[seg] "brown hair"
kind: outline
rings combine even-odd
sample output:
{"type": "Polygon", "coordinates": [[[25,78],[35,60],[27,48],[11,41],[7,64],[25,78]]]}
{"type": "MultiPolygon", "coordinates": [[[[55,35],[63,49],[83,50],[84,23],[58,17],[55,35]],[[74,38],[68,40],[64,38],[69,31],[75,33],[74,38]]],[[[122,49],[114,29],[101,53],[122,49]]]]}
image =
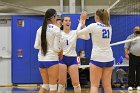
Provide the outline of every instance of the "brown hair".
{"type": "Polygon", "coordinates": [[[108,14],[107,10],[103,9],[99,9],[96,11],[96,15],[99,16],[99,17],[103,24],[107,25],[108,27],[110,25],[109,20],[109,12],[108,14]]]}
{"type": "MultiPolygon", "coordinates": [[[[69,16],[63,16],[61,20],[61,23],[63,22],[65,17],[69,17],[70,18],[69,16]]],[[[64,29],[62,24],[61,25],[60,29],[63,30],[64,29]]]]}
{"type": "Polygon", "coordinates": [[[51,17],[55,16],[56,12],[56,10],[52,9],[48,9],[45,14],[43,23],[42,27],[41,36],[41,47],[42,53],[45,57],[47,50],[47,42],[46,37],[47,25],[48,25],[47,21],[51,19],[51,17]]]}

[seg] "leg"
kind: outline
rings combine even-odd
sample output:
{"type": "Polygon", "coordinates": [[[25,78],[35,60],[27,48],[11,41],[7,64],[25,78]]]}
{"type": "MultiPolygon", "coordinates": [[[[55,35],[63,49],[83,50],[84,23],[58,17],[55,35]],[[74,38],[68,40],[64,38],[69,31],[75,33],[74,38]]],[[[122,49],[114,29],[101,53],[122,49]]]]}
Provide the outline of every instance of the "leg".
{"type": "Polygon", "coordinates": [[[102,80],[104,91],[106,93],[112,93],[111,82],[111,77],[113,68],[111,67],[107,67],[103,68],[102,80]]]}
{"type": "Polygon", "coordinates": [[[98,93],[98,89],[100,84],[101,76],[102,78],[102,73],[103,69],[95,65],[90,63],[90,78],[91,86],[90,93],[98,93]]]}
{"type": "Polygon", "coordinates": [[[40,72],[43,82],[43,84],[39,91],[39,93],[46,93],[46,90],[49,90],[49,83],[48,72],[47,68],[39,68],[40,72]]]}
{"type": "Polygon", "coordinates": [[[64,93],[65,91],[65,86],[67,79],[67,66],[65,64],[61,64],[60,62],[59,67],[59,82],[58,80],[59,84],[58,89],[58,93],[64,93]]]}
{"type": "Polygon", "coordinates": [[[59,71],[59,67],[57,63],[56,65],[54,65],[48,68],[49,84],[50,92],[48,93],[57,93],[57,84],[59,71]]]}
{"type": "Polygon", "coordinates": [[[140,73],[139,75],[140,71],[140,56],[139,58],[138,56],[137,61],[136,74],[136,82],[137,84],[135,85],[140,86],[140,73]]]}
{"type": "Polygon", "coordinates": [[[129,68],[128,81],[128,85],[132,87],[134,87],[135,81],[136,81],[135,78],[136,64],[134,56],[131,54],[129,56],[129,68]]]}
{"type": "Polygon", "coordinates": [[[79,81],[79,75],[78,66],[79,65],[75,64],[73,65],[72,65],[68,67],[68,71],[72,81],[72,84],[74,88],[74,92],[77,93],[81,93],[81,89],[79,81]]]}

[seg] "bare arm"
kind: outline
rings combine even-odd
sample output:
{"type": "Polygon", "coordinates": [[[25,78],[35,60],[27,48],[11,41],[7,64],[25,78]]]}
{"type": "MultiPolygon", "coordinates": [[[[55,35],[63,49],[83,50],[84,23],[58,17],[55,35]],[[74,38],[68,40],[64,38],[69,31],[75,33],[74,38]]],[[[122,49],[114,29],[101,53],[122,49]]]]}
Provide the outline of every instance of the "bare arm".
{"type": "Polygon", "coordinates": [[[125,56],[128,61],[129,59],[129,49],[127,48],[125,48],[125,56]]]}
{"type": "MultiPolygon", "coordinates": [[[[130,51],[129,50],[131,46],[131,42],[127,42],[126,44],[125,42],[124,48],[125,56],[128,61],[129,59],[129,55],[130,51]]],[[[126,40],[131,39],[131,35],[126,38],[128,39],[126,40]]]]}

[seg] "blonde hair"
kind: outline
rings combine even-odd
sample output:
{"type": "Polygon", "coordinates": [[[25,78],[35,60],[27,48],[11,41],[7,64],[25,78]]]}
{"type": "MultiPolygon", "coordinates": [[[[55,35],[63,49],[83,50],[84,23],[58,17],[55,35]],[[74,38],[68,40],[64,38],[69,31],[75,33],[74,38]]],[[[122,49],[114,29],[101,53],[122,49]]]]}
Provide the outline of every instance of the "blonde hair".
{"type": "Polygon", "coordinates": [[[110,26],[109,19],[109,14],[107,10],[103,9],[99,9],[96,11],[96,15],[99,17],[103,24],[108,25],[106,26],[110,26]]]}

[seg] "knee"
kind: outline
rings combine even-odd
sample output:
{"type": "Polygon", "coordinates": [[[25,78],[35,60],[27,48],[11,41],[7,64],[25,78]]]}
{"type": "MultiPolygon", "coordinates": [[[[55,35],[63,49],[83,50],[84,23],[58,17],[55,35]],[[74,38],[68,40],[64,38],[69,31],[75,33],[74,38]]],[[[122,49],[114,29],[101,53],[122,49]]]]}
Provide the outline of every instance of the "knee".
{"type": "Polygon", "coordinates": [[[108,82],[107,84],[103,84],[103,87],[106,89],[111,87],[111,83],[109,84],[108,82]]]}
{"type": "Polygon", "coordinates": [[[97,83],[93,82],[95,83],[91,82],[91,87],[94,87],[99,88],[100,84],[101,83],[97,83]]]}
{"type": "Polygon", "coordinates": [[[75,86],[79,85],[79,82],[75,80],[76,81],[72,81],[72,85],[75,86]]]}
{"type": "Polygon", "coordinates": [[[58,92],[64,92],[65,90],[65,85],[63,85],[59,84],[58,87],[58,92]]]}
{"type": "Polygon", "coordinates": [[[81,90],[81,87],[79,83],[77,86],[73,86],[74,90],[75,93],[78,92],[82,91],[81,90]]]}
{"type": "Polygon", "coordinates": [[[91,85],[91,90],[97,91],[99,87],[97,86],[91,85]]]}
{"type": "Polygon", "coordinates": [[[66,84],[66,80],[62,79],[64,80],[60,79],[59,80],[59,84],[64,85],[66,84]]]}

